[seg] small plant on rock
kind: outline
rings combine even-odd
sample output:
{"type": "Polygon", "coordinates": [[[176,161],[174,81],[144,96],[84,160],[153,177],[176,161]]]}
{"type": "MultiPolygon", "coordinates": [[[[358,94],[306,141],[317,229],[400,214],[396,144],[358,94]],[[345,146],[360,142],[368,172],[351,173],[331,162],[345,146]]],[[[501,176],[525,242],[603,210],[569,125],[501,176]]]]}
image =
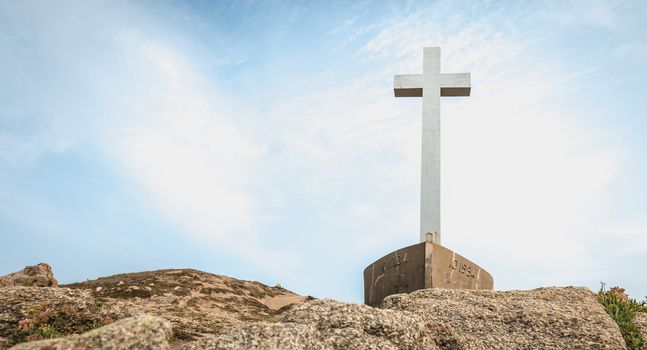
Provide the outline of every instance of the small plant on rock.
{"type": "Polygon", "coordinates": [[[11,335],[10,339],[15,343],[19,343],[27,341],[32,341],[36,340],[57,338],[63,335],[58,324],[49,324],[45,323],[41,324],[35,324],[33,320],[29,319],[24,319],[19,322],[17,330],[11,335]]]}
{"type": "Polygon", "coordinates": [[[597,296],[600,302],[605,308],[607,312],[618,325],[629,349],[634,350],[641,350],[644,343],[637,326],[633,321],[636,312],[644,312],[645,306],[644,302],[640,303],[633,299],[629,298],[626,294],[624,289],[619,287],[614,287],[607,291],[603,282],[597,296]]]}
{"type": "Polygon", "coordinates": [[[61,332],[58,330],[56,326],[48,324],[44,324],[34,331],[34,334],[32,335],[34,340],[43,339],[50,339],[57,338],[62,336],[61,332]]]}

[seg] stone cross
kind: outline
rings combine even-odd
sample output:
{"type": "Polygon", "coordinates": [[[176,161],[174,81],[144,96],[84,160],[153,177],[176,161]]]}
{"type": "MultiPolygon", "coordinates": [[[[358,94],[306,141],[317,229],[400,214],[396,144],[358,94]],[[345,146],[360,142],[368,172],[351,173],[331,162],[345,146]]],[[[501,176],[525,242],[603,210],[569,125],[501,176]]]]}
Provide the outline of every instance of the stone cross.
{"type": "Polygon", "coordinates": [[[440,96],[469,96],[471,87],[470,80],[470,73],[440,73],[440,47],[435,47],[424,48],[423,55],[423,74],[396,75],[394,81],[394,92],[396,97],[423,97],[422,116],[422,161],[421,192],[420,227],[420,236],[421,242],[425,242],[427,233],[432,233],[434,244],[441,244],[440,227],[440,96]]]}
{"type": "Polygon", "coordinates": [[[407,293],[426,288],[465,289],[493,289],[494,283],[492,275],[473,262],[440,244],[440,96],[470,96],[470,73],[452,74],[440,73],[440,48],[424,48],[423,73],[415,75],[395,75],[394,92],[396,97],[423,97],[422,140],[422,163],[420,225],[421,242],[392,252],[375,261],[364,269],[364,300],[367,305],[378,306],[386,296],[399,293],[407,293]]]}

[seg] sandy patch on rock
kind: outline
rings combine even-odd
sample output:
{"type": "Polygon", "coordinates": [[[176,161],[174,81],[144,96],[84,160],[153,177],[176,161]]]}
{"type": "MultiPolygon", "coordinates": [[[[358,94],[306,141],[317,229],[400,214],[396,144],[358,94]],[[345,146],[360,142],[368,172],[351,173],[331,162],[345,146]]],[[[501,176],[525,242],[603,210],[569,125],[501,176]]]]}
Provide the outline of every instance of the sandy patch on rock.
{"type": "Polygon", "coordinates": [[[288,305],[299,303],[303,302],[309,299],[308,297],[297,295],[277,295],[279,296],[267,297],[259,301],[272,310],[278,310],[288,305]]]}

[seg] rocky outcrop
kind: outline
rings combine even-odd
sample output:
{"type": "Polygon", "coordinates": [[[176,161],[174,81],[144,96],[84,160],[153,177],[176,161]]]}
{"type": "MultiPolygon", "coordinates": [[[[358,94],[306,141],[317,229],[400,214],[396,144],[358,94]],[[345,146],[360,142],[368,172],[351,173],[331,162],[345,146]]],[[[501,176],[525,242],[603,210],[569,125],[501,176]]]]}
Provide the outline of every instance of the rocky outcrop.
{"type": "Polygon", "coordinates": [[[51,267],[45,263],[40,263],[33,266],[26,266],[23,270],[9,274],[4,276],[0,276],[0,287],[19,286],[53,287],[58,286],[58,281],[54,278],[51,267]]]}
{"type": "Polygon", "coordinates": [[[101,349],[122,350],[165,350],[169,349],[169,340],[172,334],[170,322],[162,318],[143,315],[141,316],[123,319],[107,326],[91,331],[79,336],[77,335],[71,337],[38,341],[20,344],[12,348],[12,350],[97,350],[101,349]]]}
{"type": "MultiPolygon", "coordinates": [[[[81,333],[124,318],[144,314],[162,317],[170,321],[173,328],[173,339],[177,342],[187,342],[208,335],[220,334],[224,330],[246,322],[261,321],[271,321],[285,310],[285,306],[308,299],[279,287],[270,287],[257,282],[245,281],[189,269],[176,269],[116,275],[54,288],[20,287],[0,287],[0,350],[17,343],[81,333]]],[[[29,267],[22,271],[30,271],[29,267]]]]}
{"type": "MultiPolygon", "coordinates": [[[[284,289],[189,269],[167,270],[117,275],[55,288],[14,286],[15,281],[53,280],[51,269],[37,266],[36,273],[29,267],[19,273],[8,275],[4,281],[14,281],[0,288],[0,350],[16,344],[15,349],[99,350],[104,349],[179,349],[186,350],[209,349],[389,349],[398,350],[431,349],[442,350],[503,349],[626,349],[620,330],[597,300],[596,295],[586,288],[542,288],[530,291],[502,291],[429,289],[386,297],[380,308],[300,296],[284,289]],[[45,279],[26,279],[19,277],[44,275],[45,279]]],[[[647,315],[641,311],[634,320],[645,336],[647,328],[647,315]]]]}
{"type": "Polygon", "coordinates": [[[226,276],[216,275],[192,269],[176,269],[115,275],[85,282],[61,286],[77,290],[87,290],[99,303],[122,310],[128,310],[132,315],[145,314],[159,316],[171,321],[175,339],[185,341],[194,340],[205,335],[218,334],[224,330],[244,322],[272,320],[287,305],[304,301],[307,297],[300,296],[280,287],[270,287],[258,282],[237,280],[226,276]]]}
{"type": "Polygon", "coordinates": [[[258,323],[235,328],[215,337],[204,338],[195,343],[186,345],[183,350],[212,349],[348,349],[542,349],[612,349],[625,350],[626,346],[618,327],[601,306],[592,292],[585,288],[542,288],[537,290],[500,292],[477,290],[460,290],[430,289],[387,297],[380,310],[361,305],[345,304],[328,300],[312,301],[296,305],[284,314],[276,324],[258,323]]]}
{"type": "Polygon", "coordinates": [[[254,323],[235,328],[216,337],[207,337],[185,346],[181,350],[218,349],[282,349],[286,350],[309,349],[394,349],[410,350],[419,349],[454,349],[456,344],[452,328],[434,321],[425,321],[416,315],[405,312],[378,309],[364,305],[342,303],[331,300],[316,300],[296,305],[280,317],[280,323],[254,323]]]}
{"type": "Polygon", "coordinates": [[[382,307],[393,310],[409,311],[425,319],[448,324],[454,328],[462,349],[627,349],[616,323],[608,315],[593,293],[589,289],[568,287],[566,288],[542,288],[529,291],[498,291],[427,289],[408,294],[393,295],[384,300],[382,307]]]}
{"type": "Polygon", "coordinates": [[[42,339],[50,337],[83,332],[131,315],[127,310],[102,304],[92,297],[89,291],[60,288],[13,287],[0,288],[0,340],[0,344],[5,343],[5,347],[19,342],[42,339]]]}

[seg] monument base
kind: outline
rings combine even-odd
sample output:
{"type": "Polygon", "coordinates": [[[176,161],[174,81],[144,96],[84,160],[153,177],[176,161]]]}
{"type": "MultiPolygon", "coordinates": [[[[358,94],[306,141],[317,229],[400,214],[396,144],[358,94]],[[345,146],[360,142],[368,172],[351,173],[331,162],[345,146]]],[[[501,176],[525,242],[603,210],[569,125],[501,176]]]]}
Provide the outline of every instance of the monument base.
{"type": "Polygon", "coordinates": [[[432,243],[432,234],[427,234],[425,242],[397,250],[385,256],[368,266],[364,271],[364,296],[365,304],[376,306],[388,295],[402,293],[407,293],[426,288],[471,289],[493,289],[493,278],[489,273],[474,263],[451,250],[437,244],[432,243]]]}

